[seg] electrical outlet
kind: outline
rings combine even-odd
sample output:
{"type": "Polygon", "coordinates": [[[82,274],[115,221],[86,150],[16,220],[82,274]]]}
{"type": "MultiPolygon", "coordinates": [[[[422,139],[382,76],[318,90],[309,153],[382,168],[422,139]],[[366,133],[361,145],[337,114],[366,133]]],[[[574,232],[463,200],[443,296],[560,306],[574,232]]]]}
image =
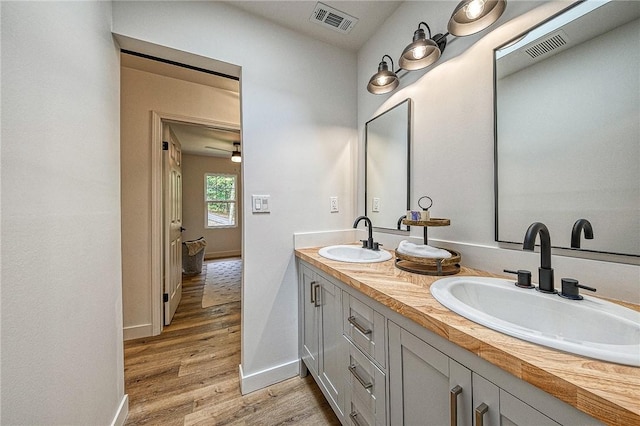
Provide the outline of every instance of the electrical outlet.
{"type": "Polygon", "coordinates": [[[339,210],[338,203],[338,197],[336,196],[332,196],[334,197],[330,197],[330,211],[331,213],[340,211],[339,210]]]}
{"type": "Polygon", "coordinates": [[[373,197],[372,207],[372,211],[375,212],[379,212],[380,210],[380,198],[373,197]]]}

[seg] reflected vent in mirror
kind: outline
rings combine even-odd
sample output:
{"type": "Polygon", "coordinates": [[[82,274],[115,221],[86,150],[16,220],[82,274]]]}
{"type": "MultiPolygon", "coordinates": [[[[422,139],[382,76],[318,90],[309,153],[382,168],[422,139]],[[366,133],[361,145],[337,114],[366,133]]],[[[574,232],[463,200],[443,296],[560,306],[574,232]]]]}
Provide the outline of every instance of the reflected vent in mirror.
{"type": "Polygon", "coordinates": [[[541,41],[536,43],[529,47],[524,50],[530,57],[535,59],[539,57],[550,53],[568,44],[568,39],[566,35],[563,31],[558,31],[541,41]]]}
{"type": "Polygon", "coordinates": [[[359,19],[350,15],[324,4],[320,2],[318,2],[309,20],[316,23],[342,33],[349,33],[357,23],[359,19]]]}

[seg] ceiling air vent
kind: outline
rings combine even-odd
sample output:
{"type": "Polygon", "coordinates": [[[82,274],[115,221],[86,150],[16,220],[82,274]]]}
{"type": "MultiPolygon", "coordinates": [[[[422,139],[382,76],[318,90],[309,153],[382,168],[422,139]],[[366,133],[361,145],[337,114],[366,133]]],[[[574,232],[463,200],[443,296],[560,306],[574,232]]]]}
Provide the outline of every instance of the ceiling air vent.
{"type": "Polygon", "coordinates": [[[358,19],[345,13],[320,2],[318,2],[309,20],[338,32],[348,34],[354,27],[358,21],[358,19]]]}
{"type": "Polygon", "coordinates": [[[530,57],[534,59],[547,54],[560,48],[568,44],[568,39],[565,33],[561,30],[557,32],[530,46],[525,49],[525,51],[530,57]]]}

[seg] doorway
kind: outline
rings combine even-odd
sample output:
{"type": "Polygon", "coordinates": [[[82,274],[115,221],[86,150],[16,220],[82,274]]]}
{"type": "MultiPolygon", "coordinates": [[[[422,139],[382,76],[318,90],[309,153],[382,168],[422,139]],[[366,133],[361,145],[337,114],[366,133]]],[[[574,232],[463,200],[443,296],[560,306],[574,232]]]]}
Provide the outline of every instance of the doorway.
{"type": "MultiPolygon", "coordinates": [[[[203,238],[206,242],[204,258],[209,259],[241,255],[242,215],[241,195],[242,191],[242,164],[231,161],[234,144],[240,141],[240,126],[202,118],[152,112],[152,147],[162,147],[154,150],[152,173],[156,182],[167,181],[165,173],[171,150],[164,150],[167,145],[172,146],[175,140],[181,147],[181,179],[183,186],[180,197],[182,242],[203,238]],[[211,177],[225,177],[234,183],[225,200],[218,195],[210,199],[211,177]],[[220,205],[231,205],[226,221],[212,220],[213,216],[220,218],[219,209],[214,208],[220,205]]],[[[162,326],[169,324],[171,315],[167,313],[169,308],[174,312],[176,307],[170,302],[175,298],[169,290],[175,287],[168,280],[182,272],[170,269],[173,250],[165,237],[173,222],[165,206],[173,204],[167,199],[173,197],[174,190],[168,185],[161,185],[153,200],[153,205],[164,207],[164,212],[154,212],[152,219],[156,232],[152,232],[152,244],[161,254],[152,259],[152,276],[161,278],[153,280],[152,294],[162,296],[162,303],[153,304],[154,317],[159,319],[162,326]]]]}
{"type": "MultiPolygon", "coordinates": [[[[163,152],[163,124],[187,125],[210,129],[230,131],[240,134],[240,108],[239,81],[190,69],[124,52],[121,61],[121,136],[123,289],[124,340],[160,334],[164,325],[163,314],[163,297],[165,292],[162,278],[164,273],[163,224],[163,193],[162,174],[163,152]]],[[[189,232],[198,232],[193,227],[185,229],[189,232]]],[[[216,238],[212,238],[210,248],[214,246],[216,238]]],[[[241,166],[237,175],[242,176],[241,166]]],[[[184,155],[191,155],[185,150],[184,155]]],[[[185,234],[185,239],[191,238],[185,234]]]]}

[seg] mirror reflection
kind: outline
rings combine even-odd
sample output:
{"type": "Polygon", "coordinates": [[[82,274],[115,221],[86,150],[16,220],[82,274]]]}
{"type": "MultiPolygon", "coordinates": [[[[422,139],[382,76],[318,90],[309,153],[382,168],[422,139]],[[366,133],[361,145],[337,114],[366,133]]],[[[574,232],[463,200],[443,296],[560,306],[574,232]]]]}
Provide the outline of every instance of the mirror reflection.
{"type": "Polygon", "coordinates": [[[593,239],[581,239],[581,250],[640,256],[640,72],[640,2],[599,2],[585,1],[532,30],[524,37],[495,50],[496,174],[496,241],[522,243],[524,232],[532,222],[543,222],[549,227],[553,247],[571,248],[571,228],[580,219],[587,219],[593,228],[593,239]]]}
{"type": "Polygon", "coordinates": [[[372,119],[365,124],[365,215],[369,217],[377,230],[397,230],[398,219],[405,214],[409,207],[410,138],[411,132],[411,100],[407,99],[372,119]]]}

